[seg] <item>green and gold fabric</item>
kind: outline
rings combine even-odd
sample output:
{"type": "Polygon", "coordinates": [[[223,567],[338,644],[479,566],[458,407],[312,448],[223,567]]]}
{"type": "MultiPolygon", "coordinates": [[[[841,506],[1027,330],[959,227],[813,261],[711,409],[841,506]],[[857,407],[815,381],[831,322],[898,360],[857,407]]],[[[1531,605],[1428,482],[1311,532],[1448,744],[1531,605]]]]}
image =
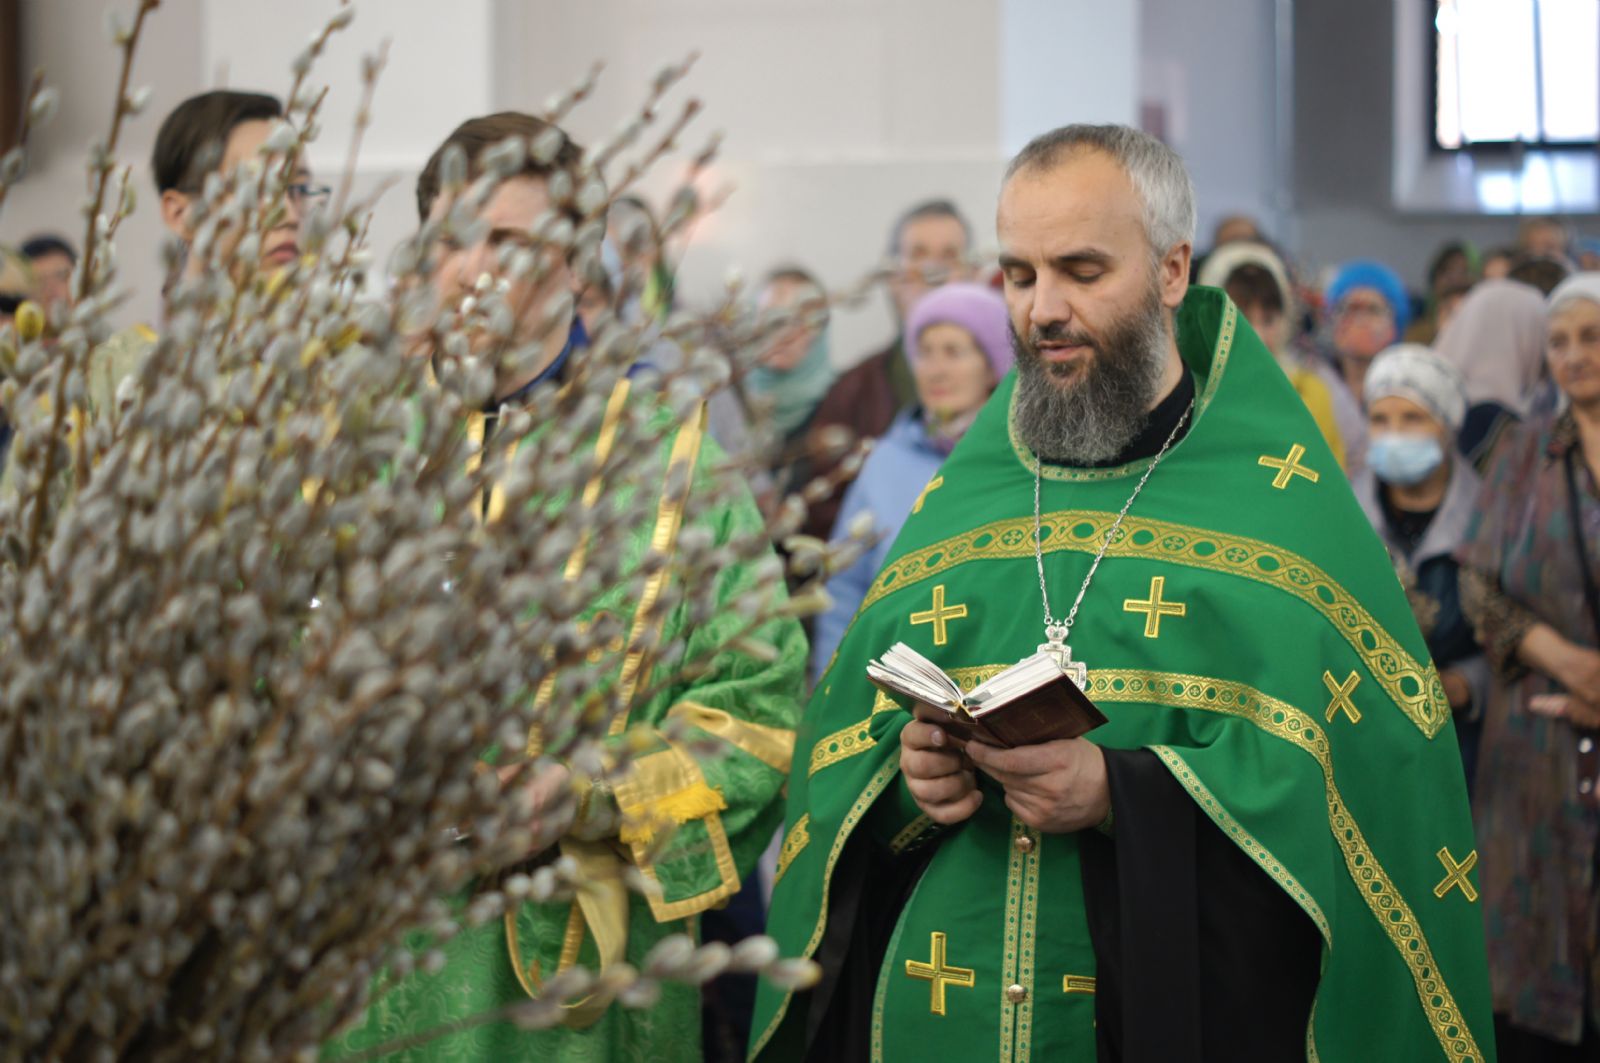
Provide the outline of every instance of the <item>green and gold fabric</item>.
{"type": "MultiPolygon", "coordinates": [[[[1487,1060],[1493,1051],[1472,828],[1448,703],[1402,593],[1327,444],[1269,354],[1221,291],[1192,289],[1177,315],[1178,347],[1197,384],[1192,426],[1161,463],[1124,521],[1087,593],[1070,640],[1075,659],[1088,664],[1088,693],[1110,720],[1090,738],[1108,749],[1152,749],[1201,809],[1302,909],[1323,937],[1321,976],[1305,1044],[1308,1060],[1487,1060]]],[[[867,661],[902,640],[969,685],[1029,654],[1044,640],[1033,531],[1034,467],[1012,424],[1013,374],[942,468],[939,485],[908,520],[810,704],[798,739],[770,928],[786,954],[814,955],[826,931],[839,859],[853,839],[872,838],[877,860],[919,846],[937,846],[897,922],[878,980],[870,1034],[873,1059],[1094,1060],[1095,955],[1086,930],[1077,835],[1036,833],[1015,820],[994,792],[967,824],[942,832],[920,817],[898,771],[898,732],[908,717],[875,693],[863,675],[867,661]]],[[[1045,570],[1058,611],[1073,600],[1106,533],[1150,462],[1106,469],[1043,468],[1041,536],[1045,570]]],[[[762,987],[752,1042],[760,1060],[797,1058],[811,1000],[762,987]]]]}
{"type": "MultiPolygon", "coordinates": [[[[610,794],[622,821],[618,834],[596,840],[562,839],[560,851],[580,864],[582,884],[572,903],[523,903],[498,922],[464,931],[441,946],[448,960],[442,972],[378,985],[363,1025],[328,1050],[332,1059],[444,1027],[538,995],[548,977],[577,963],[595,971],[623,961],[639,966],[650,949],[669,934],[696,933],[698,914],[727,902],[756,863],[781,820],[780,794],[792,752],[807,645],[798,623],[789,619],[768,622],[755,635],[778,650],[770,664],[723,647],[748,621],[731,603],[760,585],[755,563],[734,564],[721,573],[714,593],[725,606],[709,621],[691,624],[687,607],[657,609],[672,576],[671,555],[684,528],[698,525],[718,545],[762,535],[763,522],[748,494],[730,504],[700,506],[724,457],[706,432],[704,407],[681,425],[657,411],[661,474],[654,520],[634,529],[628,551],[631,572],[654,550],[670,560],[636,595],[627,581],[596,599],[585,622],[606,611],[623,620],[627,637],[596,663],[598,686],[618,686],[631,711],[613,726],[610,742],[627,748],[632,764],[610,794]],[[655,689],[650,648],[683,639],[686,660],[712,659],[708,670],[693,680],[655,689]],[[627,890],[623,876],[635,867],[655,886],[648,895],[627,890]]],[[[701,1058],[699,990],[667,984],[657,1005],[633,1011],[602,999],[578,1001],[558,1028],[530,1033],[505,1022],[472,1026],[387,1058],[417,1060],[697,1061],[701,1058]]],[[[630,402],[643,402],[623,380],[613,392],[595,447],[604,452],[614,439],[617,418],[630,402]]],[[[480,502],[483,520],[500,520],[506,503],[497,489],[480,502]]],[[[585,540],[567,560],[568,579],[583,570],[585,540]]],[[[591,504],[600,490],[629,491],[641,488],[595,482],[585,492],[591,504]]],[[[475,416],[463,428],[476,443],[485,438],[483,421],[475,416]]],[[[540,688],[533,697],[547,702],[553,692],[540,688]]],[[[534,734],[528,751],[537,753],[541,738],[534,734]]]]}

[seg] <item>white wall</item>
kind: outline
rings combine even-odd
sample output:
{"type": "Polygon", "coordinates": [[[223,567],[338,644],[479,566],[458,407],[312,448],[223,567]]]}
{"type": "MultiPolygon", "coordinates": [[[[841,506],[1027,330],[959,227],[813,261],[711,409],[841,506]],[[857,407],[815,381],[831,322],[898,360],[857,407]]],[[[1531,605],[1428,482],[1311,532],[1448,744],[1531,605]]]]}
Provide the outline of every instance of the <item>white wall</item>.
{"type": "MultiPolygon", "coordinates": [[[[114,104],[120,60],[102,26],[102,5],[25,0],[22,6],[23,66],[44,68],[47,80],[61,89],[61,105],[55,120],[36,135],[28,176],[11,190],[0,216],[0,240],[13,244],[38,231],[55,231],[81,246],[87,222],[82,212],[88,196],[84,165],[90,143],[106,136],[114,104]]],[[[199,43],[204,26],[202,0],[166,0],[147,27],[131,83],[151,87],[154,99],[144,113],[126,122],[117,156],[135,163],[139,208],[118,233],[118,256],[123,280],[139,289],[126,312],[127,320],[151,320],[158,304],[157,283],[144,280],[155,273],[161,230],[148,165],[151,146],[165,111],[201,84],[199,43]]],[[[111,5],[131,19],[131,0],[119,0],[111,5]]]]}
{"type": "MultiPolygon", "coordinates": [[[[415,226],[412,184],[423,160],[460,119],[492,109],[539,109],[601,59],[607,66],[597,92],[568,123],[579,142],[597,142],[634,113],[654,72],[697,49],[702,59],[668,107],[695,95],[707,109],[683,147],[693,150],[715,129],[726,135],[711,184],[733,190],[723,209],[701,226],[682,266],[682,291],[692,300],[716,293],[733,266],[752,279],[780,261],[799,261],[835,288],[849,286],[881,262],[893,217],[917,199],[950,197],[971,217],[980,249],[992,250],[994,201],[1007,151],[1035,132],[1071,120],[1133,120],[1138,113],[1138,5],[1131,0],[456,0],[368,0],[317,68],[334,89],[325,108],[323,143],[311,156],[319,180],[338,183],[359,91],[358,59],[385,36],[394,39],[355,184],[358,194],[392,178],[373,230],[380,256],[415,226]],[[1063,62],[1074,51],[1094,61],[1063,62]]],[[[155,89],[149,112],[130,125],[119,155],[139,163],[143,203],[119,242],[125,277],[138,287],[126,317],[151,321],[158,309],[154,270],[161,235],[146,163],[159,119],[185,96],[219,84],[284,93],[292,57],[335,8],[335,0],[166,0],[152,18],[133,81],[155,89]]],[[[82,154],[109,111],[115,73],[96,4],[24,0],[25,58],[45,66],[64,90],[63,114],[41,143],[39,164],[0,216],[0,239],[16,240],[39,228],[55,228],[81,239],[82,154]]],[[[886,342],[896,329],[885,294],[875,293],[864,305],[835,314],[835,360],[850,363],[886,342]]],[[[663,166],[644,190],[659,202],[682,171],[679,163],[663,166]]]]}
{"type": "MultiPolygon", "coordinates": [[[[707,107],[685,147],[694,150],[713,129],[725,133],[724,150],[709,184],[733,189],[723,209],[701,226],[682,265],[681,288],[691,300],[715,294],[735,264],[752,279],[780,261],[799,261],[835,288],[849,285],[879,264],[893,217],[915,200],[938,196],[954,199],[972,220],[981,243],[992,242],[993,201],[1001,166],[997,77],[1000,0],[589,0],[581,5],[542,0],[522,7],[505,6],[498,42],[500,100],[508,106],[537,106],[552,93],[578,81],[596,57],[607,63],[596,96],[572,117],[571,130],[580,141],[599,141],[632,115],[656,71],[698,49],[702,57],[668,110],[692,94],[707,107]]],[[[864,306],[834,314],[834,360],[851,363],[892,338],[895,326],[881,292],[864,306]]],[[[666,166],[646,189],[659,201],[678,173],[666,166]]]]}
{"type": "Polygon", "coordinates": [[[1257,217],[1273,236],[1284,237],[1286,220],[1277,214],[1280,175],[1276,154],[1273,51],[1273,0],[1232,0],[1226,3],[1198,3],[1193,0],[1144,0],[1140,6],[1142,101],[1159,105],[1166,111],[1168,143],[1185,158],[1196,186],[1199,217],[1198,250],[1206,250],[1216,222],[1226,215],[1243,212],[1257,217]]]}

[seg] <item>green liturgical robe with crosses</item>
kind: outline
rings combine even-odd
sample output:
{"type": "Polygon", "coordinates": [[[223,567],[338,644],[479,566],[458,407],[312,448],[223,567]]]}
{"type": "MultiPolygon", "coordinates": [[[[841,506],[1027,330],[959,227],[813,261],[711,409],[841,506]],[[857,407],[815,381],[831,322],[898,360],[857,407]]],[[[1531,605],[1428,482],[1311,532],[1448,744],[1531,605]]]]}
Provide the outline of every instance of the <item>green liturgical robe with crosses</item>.
{"type": "MultiPolygon", "coordinates": [[[[1304,1058],[1330,1063],[1494,1058],[1472,824],[1447,699],[1392,569],[1315,425],[1268,352],[1220,291],[1192,289],[1177,315],[1178,348],[1197,389],[1191,422],[1135,501],[1088,590],[1069,640],[1074,659],[1088,666],[1087,693],[1110,720],[1089,738],[1109,750],[1149,750],[1210,822],[1289,898],[1321,938],[1320,973],[1304,1034],[1304,1058]]],[[[1034,459],[1018,439],[1012,417],[1015,374],[1002,385],[908,520],[810,703],[796,746],[770,929],[787,955],[818,955],[851,874],[864,876],[869,895],[899,861],[918,859],[876,970],[863,1058],[1095,1061],[1097,956],[1085,912],[1084,857],[1103,834],[1042,834],[1018,822],[995,791],[967,823],[941,829],[920,815],[899,772],[899,730],[909,718],[867,683],[866,662],[902,640],[969,686],[1032,653],[1044,639],[1034,532],[1034,459]]],[[[1041,533],[1045,572],[1058,613],[1071,603],[1116,516],[1151,463],[1149,458],[1117,468],[1043,467],[1041,533]]],[[[791,995],[763,985],[751,1044],[760,1060],[800,1058],[816,1029],[819,990],[791,995]]],[[[1196,978],[1216,977],[1202,953],[1196,978]]],[[[1107,831],[1117,845],[1116,803],[1107,831]]]]}

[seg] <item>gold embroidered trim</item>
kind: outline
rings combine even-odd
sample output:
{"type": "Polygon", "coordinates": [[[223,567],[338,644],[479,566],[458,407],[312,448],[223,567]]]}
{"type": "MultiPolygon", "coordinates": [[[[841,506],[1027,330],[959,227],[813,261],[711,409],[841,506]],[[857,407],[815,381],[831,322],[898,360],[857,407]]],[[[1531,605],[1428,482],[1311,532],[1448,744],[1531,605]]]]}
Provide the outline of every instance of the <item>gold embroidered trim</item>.
{"type": "Polygon", "coordinates": [[[904,851],[921,839],[924,835],[932,832],[936,825],[926,814],[919,814],[891,840],[890,848],[893,853],[898,854],[904,851]]]}
{"type": "Polygon", "coordinates": [[[1000,996],[999,1060],[1014,1063],[1027,1063],[1031,1053],[1031,1026],[1032,992],[1016,1004],[1006,996],[1006,988],[1016,984],[1031,989],[1034,975],[1040,857],[1043,840],[1041,835],[1013,817],[1007,842],[1009,852],[1001,977],[997,988],[1000,996]],[[1027,837],[1032,845],[1018,846],[1018,840],[1027,837]]]}
{"type": "Polygon", "coordinates": [[[809,813],[802,815],[788,832],[781,845],[773,881],[774,887],[782,879],[794,859],[803,851],[810,841],[809,830],[809,813]]]}
{"type": "Polygon", "coordinates": [[[869,732],[868,723],[863,721],[830,734],[819,740],[812,750],[808,775],[814,775],[824,768],[869,750],[877,744],[869,732]]]}
{"type": "MultiPolygon", "coordinates": [[[[879,795],[898,771],[898,763],[892,760],[882,765],[867,783],[845,816],[833,841],[822,872],[822,887],[819,911],[812,933],[802,954],[808,958],[814,954],[823,935],[828,908],[832,873],[853,829],[870,808],[879,795]]],[[[756,1040],[750,1057],[757,1057],[781,1024],[793,995],[793,991],[786,991],[767,1026],[756,1040]]]]}
{"type": "MultiPolygon", "coordinates": [[[[885,694],[878,690],[868,719],[841,729],[822,738],[812,748],[808,777],[821,770],[874,748],[877,743],[868,730],[870,717],[882,712],[899,710],[899,706],[885,694]]],[[[951,669],[948,674],[966,691],[1006,669],[1004,665],[983,666],[951,669]]]]}
{"type": "MultiPolygon", "coordinates": [[[[1197,423],[1212,400],[1220,384],[1236,333],[1237,309],[1229,299],[1225,306],[1205,387],[1196,400],[1192,423],[1197,423]]],[[[1071,482],[1100,482],[1141,474],[1151,465],[1153,459],[1147,458],[1121,466],[1105,469],[1080,469],[1044,464],[1040,470],[1042,477],[1049,480],[1071,482]]],[[[1016,422],[1017,392],[1014,388],[1007,414],[1008,435],[1014,454],[1030,475],[1035,471],[1035,462],[1032,453],[1021,441],[1016,422]]]]}
{"type": "Polygon", "coordinates": [[[675,704],[666,715],[666,719],[680,722],[711,734],[771,768],[787,775],[791,766],[795,736],[793,729],[772,727],[736,717],[724,710],[712,708],[697,702],[686,700],[675,704]]]}
{"type": "Polygon", "coordinates": [[[1331,927],[1316,900],[1280,861],[1231,815],[1174,749],[1166,746],[1151,746],[1151,750],[1163,761],[1177,780],[1220,829],[1277,882],[1313,921],[1331,948],[1332,942],[1331,927]]]}
{"type": "Polygon", "coordinates": [[[1267,733],[1298,746],[1314,758],[1322,770],[1331,831],[1342,852],[1355,887],[1409,969],[1424,1012],[1448,1059],[1462,1063],[1482,1063],[1484,1058],[1438,967],[1419,921],[1381,865],[1342,798],[1335,781],[1330,742],[1313,717],[1290,705],[1244,684],[1202,676],[1134,670],[1103,670],[1090,672],[1088,694],[1095,703],[1124,702],[1152,704],[1221,713],[1245,719],[1267,733]]]}
{"type": "MultiPolygon", "coordinates": [[[[598,499],[603,485],[601,471],[614,446],[617,430],[631,390],[631,382],[626,377],[614,387],[603,417],[594,453],[596,471],[586,485],[581,503],[592,510],[598,499]]],[[[566,562],[563,577],[566,582],[573,582],[580,575],[587,556],[591,533],[586,526],[566,562]]],[[[542,681],[535,693],[534,706],[536,716],[543,714],[552,701],[555,684],[554,670],[542,681]]],[[[538,757],[543,750],[543,736],[541,728],[536,723],[530,730],[526,751],[528,758],[538,757]]]]}
{"type": "MultiPolygon", "coordinates": [[[[657,519],[650,542],[650,551],[669,559],[681,525],[684,511],[690,492],[707,422],[707,407],[704,401],[680,430],[671,451],[665,478],[667,487],[660,500],[657,519]],[[683,482],[679,494],[671,491],[673,472],[683,468],[683,482]]],[[[666,616],[652,618],[652,613],[670,575],[671,565],[664,563],[647,580],[641,593],[628,641],[630,649],[624,661],[618,683],[620,711],[612,722],[610,733],[614,735],[625,729],[634,694],[648,671],[645,649],[640,645],[646,632],[651,626],[660,627],[666,616]]]]}
{"type": "Polygon", "coordinates": [[[1031,1056],[1031,1032],[1034,995],[1040,871],[1045,838],[1042,833],[1017,823],[1017,827],[1034,841],[1034,845],[1023,854],[1024,866],[1021,901],[1021,928],[1017,983],[1029,990],[1021,1004],[1016,1006],[1016,1038],[1013,1060],[1017,1063],[1029,1063],[1031,1056]]]}
{"type": "MultiPolygon", "coordinates": [[[[1432,665],[1413,658],[1355,597],[1307,559],[1262,541],[1165,521],[1129,516],[1107,552],[1107,557],[1134,558],[1186,566],[1252,580],[1292,595],[1314,608],[1342,635],[1386,693],[1428,738],[1436,736],[1451,714],[1442,685],[1432,665]]],[[[863,604],[862,611],[888,595],[972,561],[1031,557],[1034,550],[1032,517],[992,522],[896,559],[880,573],[863,604]]],[[[1044,553],[1066,550],[1095,553],[1116,515],[1095,510],[1067,510],[1046,514],[1041,523],[1044,553]]]]}
{"type": "Polygon", "coordinates": [[[1097,994],[1097,977],[1067,975],[1063,976],[1063,994],[1074,994],[1093,995],[1097,994]]]}

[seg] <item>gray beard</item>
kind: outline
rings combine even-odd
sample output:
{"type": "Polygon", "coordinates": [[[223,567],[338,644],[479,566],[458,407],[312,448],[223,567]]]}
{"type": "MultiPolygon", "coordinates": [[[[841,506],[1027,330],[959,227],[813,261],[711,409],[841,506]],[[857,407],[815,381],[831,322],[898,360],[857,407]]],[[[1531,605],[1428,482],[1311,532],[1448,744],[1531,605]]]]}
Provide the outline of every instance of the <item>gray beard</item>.
{"type": "Polygon", "coordinates": [[[1157,399],[1171,335],[1159,288],[1153,284],[1144,302],[1133,316],[1116,324],[1101,346],[1086,334],[1052,326],[1031,330],[1028,342],[1010,328],[1018,372],[1015,408],[1015,426],[1021,441],[1043,460],[1070,465],[1097,465],[1113,459],[1137,437],[1157,399]],[[1040,358],[1035,344],[1049,340],[1093,344],[1094,354],[1088,365],[1079,370],[1079,379],[1063,384],[1054,368],[1040,358]]]}

